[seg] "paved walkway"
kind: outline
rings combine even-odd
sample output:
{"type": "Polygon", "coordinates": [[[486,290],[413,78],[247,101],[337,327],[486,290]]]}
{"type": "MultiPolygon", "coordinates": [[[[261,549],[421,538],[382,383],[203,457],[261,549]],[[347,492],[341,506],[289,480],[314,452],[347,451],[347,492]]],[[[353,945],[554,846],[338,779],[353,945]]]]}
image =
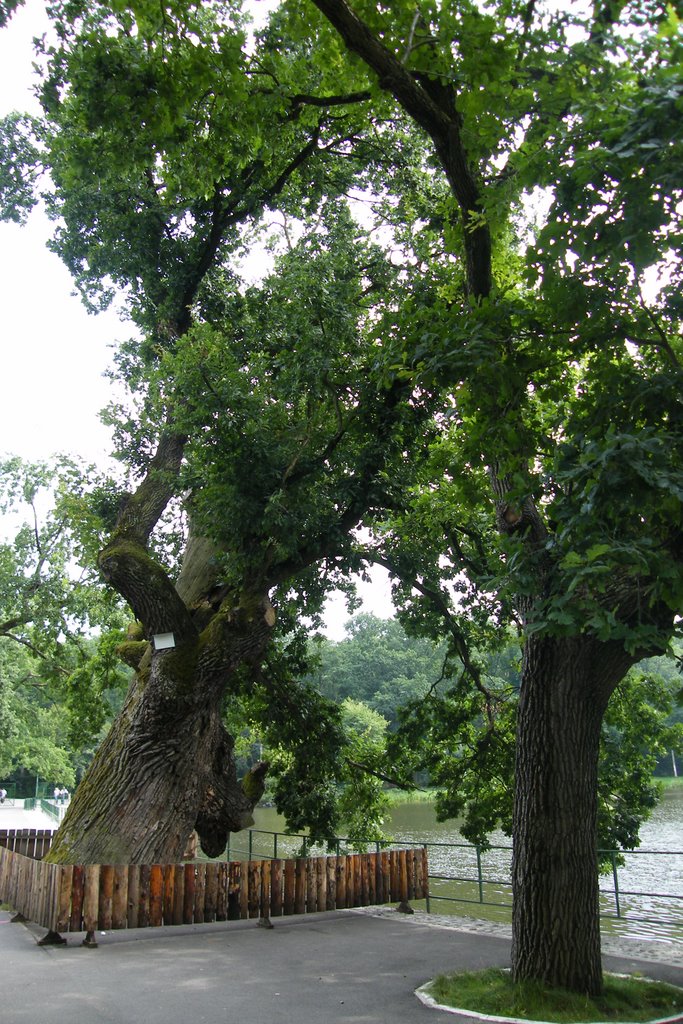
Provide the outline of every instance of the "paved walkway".
{"type": "Polygon", "coordinates": [[[58,827],[57,819],[38,808],[31,810],[24,810],[22,805],[16,807],[7,801],[0,806],[0,829],[54,829],[58,827]]]}
{"type": "MultiPolygon", "coordinates": [[[[424,1007],[414,995],[415,989],[439,973],[508,964],[510,952],[510,926],[474,919],[419,913],[405,916],[386,906],[279,919],[271,931],[256,927],[255,921],[97,933],[98,950],[81,948],[82,935],[69,935],[67,946],[40,947],[35,944],[45,931],[32,924],[13,924],[9,913],[0,910],[0,1018],[3,1024],[220,1024],[375,1024],[464,1023],[469,1019],[424,1007]]],[[[683,943],[603,937],[605,968],[668,980],[683,987],[683,943]]],[[[52,820],[39,811],[29,812],[0,806],[0,828],[52,827],[52,820]]]]}
{"type": "MultiPolygon", "coordinates": [[[[408,917],[383,908],[280,918],[271,931],[260,928],[252,921],[160,929],[144,929],[98,934],[98,950],[80,947],[81,936],[70,936],[66,947],[37,947],[36,940],[45,932],[34,925],[11,924],[9,914],[0,910],[0,1014],[4,1024],[208,1024],[417,1024],[466,1022],[464,1018],[424,1007],[414,996],[415,989],[438,973],[509,963],[510,939],[495,926],[419,914],[408,917]]],[[[622,957],[604,956],[607,969],[661,978],[683,986],[683,966],[639,959],[624,950],[622,957]]]]}

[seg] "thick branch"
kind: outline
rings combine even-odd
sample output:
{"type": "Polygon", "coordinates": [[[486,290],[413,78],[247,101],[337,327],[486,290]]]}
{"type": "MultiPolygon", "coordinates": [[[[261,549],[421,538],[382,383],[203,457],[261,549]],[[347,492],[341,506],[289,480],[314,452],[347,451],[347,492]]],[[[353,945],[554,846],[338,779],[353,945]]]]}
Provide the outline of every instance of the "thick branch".
{"type": "Polygon", "coordinates": [[[228,188],[225,182],[216,183],[211,216],[211,227],[197,264],[186,286],[181,302],[177,328],[180,335],[189,328],[191,320],[191,308],[204,277],[213,264],[228,228],[243,222],[256,211],[267,207],[282,191],[297,169],[303,165],[318,148],[319,126],[311,138],[292,159],[272,183],[261,187],[249,196],[254,176],[262,172],[262,163],[254,161],[242,171],[240,187],[231,191],[229,196],[224,195],[228,188]]]}
{"type": "Polygon", "coordinates": [[[69,672],[54,661],[50,656],[46,654],[25,638],[17,636],[4,630],[0,630],[0,635],[12,640],[29,650],[35,656],[45,661],[52,666],[53,670],[58,672],[65,677],[69,677],[69,672]]]}
{"type": "Polygon", "coordinates": [[[26,625],[29,620],[22,616],[15,616],[0,624],[0,635],[9,635],[9,631],[10,631],[18,626],[26,625]]]}
{"type": "Polygon", "coordinates": [[[378,77],[380,87],[394,96],[401,106],[431,138],[450,185],[459,204],[463,217],[468,287],[471,294],[478,298],[487,297],[491,288],[491,241],[488,226],[481,219],[481,197],[462,141],[461,120],[453,102],[453,93],[449,89],[448,102],[438,103],[425,86],[378,40],[345,0],[311,0],[337,30],[350,50],[358,55],[378,77]]]}
{"type": "Polygon", "coordinates": [[[366,764],[346,757],[345,761],[348,766],[378,779],[404,791],[414,792],[415,790],[424,791],[422,788],[411,783],[407,783],[392,776],[388,775],[373,768],[366,764]]]}
{"type": "Polygon", "coordinates": [[[151,534],[159,519],[176,490],[176,479],[180,469],[187,437],[168,428],[161,436],[155,455],[150,462],[146,476],[135,491],[128,499],[121,510],[114,534],[115,540],[124,540],[145,548],[151,534]]]}
{"type": "Polygon", "coordinates": [[[490,468],[488,472],[489,479],[496,502],[496,511],[497,523],[500,533],[507,535],[523,533],[529,541],[538,545],[543,544],[547,538],[548,532],[544,521],[532,497],[528,495],[516,503],[510,502],[511,492],[510,479],[506,476],[501,477],[495,468],[490,468]]]}
{"type": "Polygon", "coordinates": [[[127,601],[138,620],[143,623],[148,635],[172,632],[178,643],[196,638],[197,632],[189,612],[163,568],[152,559],[141,545],[116,537],[99,555],[99,566],[103,576],[127,601]]]}
{"type": "MultiPolygon", "coordinates": [[[[354,496],[344,509],[340,510],[336,529],[331,539],[329,529],[313,537],[300,547],[296,557],[277,564],[269,574],[269,587],[286,581],[303,569],[335,554],[338,549],[337,537],[346,535],[357,526],[370,507],[376,494],[373,487],[379,473],[386,465],[385,445],[396,423],[395,411],[410,392],[411,385],[396,380],[383,396],[381,408],[381,417],[374,419],[374,431],[370,430],[371,440],[366,444],[365,455],[354,489],[354,496]]],[[[356,419],[362,419],[364,410],[358,408],[355,412],[356,419]]],[[[372,409],[368,411],[368,420],[372,423],[372,417],[376,410],[372,409]]]]}

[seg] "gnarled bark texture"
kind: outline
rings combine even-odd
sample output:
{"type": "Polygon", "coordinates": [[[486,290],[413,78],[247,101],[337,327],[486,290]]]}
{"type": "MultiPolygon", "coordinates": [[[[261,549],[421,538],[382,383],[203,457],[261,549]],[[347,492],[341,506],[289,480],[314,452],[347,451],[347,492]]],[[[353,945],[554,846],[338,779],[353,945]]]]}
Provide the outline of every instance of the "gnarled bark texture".
{"type": "MultiPolygon", "coordinates": [[[[232,739],[221,724],[221,699],[237,666],[261,656],[271,628],[265,620],[245,622],[239,614],[233,621],[210,627],[209,632],[172,650],[146,653],[122,709],[75,795],[48,858],[54,862],[138,863],[180,861],[191,831],[196,828],[204,852],[218,856],[226,845],[228,834],[252,824],[252,811],[263,790],[263,785],[243,785],[236,778],[232,739]]],[[[262,767],[252,782],[262,782],[262,767]]]]}
{"type": "MultiPolygon", "coordinates": [[[[238,667],[260,661],[274,624],[274,613],[265,593],[243,597],[239,607],[224,598],[211,599],[216,583],[215,551],[210,543],[190,536],[180,577],[176,586],[144,550],[146,515],[137,513],[134,506],[123,516],[117,534],[99,558],[103,574],[129,602],[150,641],[155,633],[173,632],[176,647],[164,650],[139,640],[122,645],[120,655],[137,669],[124,705],[75,794],[48,857],[52,862],[137,863],[180,861],[190,835],[195,828],[205,853],[217,857],[225,847],[229,833],[251,824],[253,808],[262,794],[265,766],[259,766],[250,780],[237,781],[232,740],[221,722],[222,700],[238,667]]],[[[149,485],[144,502],[151,504],[149,485]]]]}

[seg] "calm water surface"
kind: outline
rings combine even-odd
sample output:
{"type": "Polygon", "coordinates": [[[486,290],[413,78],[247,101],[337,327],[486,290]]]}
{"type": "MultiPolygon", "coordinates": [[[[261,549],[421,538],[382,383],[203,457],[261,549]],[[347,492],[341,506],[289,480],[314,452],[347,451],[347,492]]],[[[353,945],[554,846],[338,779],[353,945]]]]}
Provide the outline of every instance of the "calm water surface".
{"type": "MultiPolygon", "coordinates": [[[[493,849],[480,854],[482,885],[478,882],[479,875],[476,851],[464,843],[456,821],[437,822],[433,805],[426,803],[406,803],[393,806],[386,828],[395,840],[418,845],[429,844],[430,875],[448,877],[448,881],[433,877],[430,886],[432,895],[431,910],[437,913],[449,913],[505,921],[510,919],[510,840],[500,833],[492,835],[493,849]],[[439,896],[454,897],[463,902],[451,903],[441,900],[439,896]],[[503,907],[491,905],[497,903],[508,905],[503,907]]],[[[683,785],[666,790],[650,820],[641,827],[641,845],[638,850],[624,855],[625,864],[618,868],[619,909],[624,918],[603,918],[602,931],[648,938],[683,941],[683,785]]],[[[601,876],[602,914],[616,915],[616,904],[612,871],[601,876]]],[[[255,828],[270,831],[284,830],[284,820],[272,809],[258,808],[255,828]]],[[[272,839],[264,839],[263,844],[255,838],[253,852],[273,854],[272,839]]],[[[295,842],[278,839],[278,854],[294,853],[295,842]]]]}

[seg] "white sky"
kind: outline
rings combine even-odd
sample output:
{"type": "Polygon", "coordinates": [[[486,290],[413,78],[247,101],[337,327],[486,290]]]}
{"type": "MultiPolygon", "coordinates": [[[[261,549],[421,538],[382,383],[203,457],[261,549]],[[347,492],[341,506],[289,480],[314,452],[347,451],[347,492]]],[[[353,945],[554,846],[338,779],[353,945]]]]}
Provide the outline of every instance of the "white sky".
{"type": "MultiPolygon", "coordinates": [[[[0,222],[0,307],[3,311],[0,329],[0,456],[13,453],[29,460],[46,459],[56,452],[67,452],[103,466],[111,450],[110,431],[101,424],[98,414],[110,399],[110,386],[103,374],[110,362],[114,343],[129,336],[131,328],[112,311],[97,315],[89,315],[74,292],[71,277],[59,258],[45,248],[52,226],[41,211],[33,211],[25,227],[0,222]]],[[[0,33],[0,117],[14,110],[37,109],[31,91],[33,50],[32,40],[46,25],[43,0],[28,0],[0,33]]],[[[377,584],[360,584],[365,609],[383,617],[392,614],[385,571],[377,569],[377,584]]],[[[330,599],[327,632],[334,639],[341,638],[347,615],[341,594],[330,599]]]]}
{"type": "MultiPolygon", "coordinates": [[[[45,248],[51,226],[44,214],[33,212],[26,227],[0,222],[0,306],[2,313],[0,340],[2,375],[0,379],[0,453],[13,453],[29,459],[47,458],[56,451],[66,451],[103,464],[110,449],[109,432],[99,421],[98,412],[108,401],[108,386],[102,375],[111,357],[108,347],[116,338],[127,337],[127,327],[112,313],[91,317],[72,293],[71,277],[59,259],[45,248]]],[[[40,0],[28,0],[27,6],[19,10],[8,27],[0,31],[0,115],[30,108],[34,102],[31,92],[32,37],[40,32],[45,9],[40,0]]]]}

